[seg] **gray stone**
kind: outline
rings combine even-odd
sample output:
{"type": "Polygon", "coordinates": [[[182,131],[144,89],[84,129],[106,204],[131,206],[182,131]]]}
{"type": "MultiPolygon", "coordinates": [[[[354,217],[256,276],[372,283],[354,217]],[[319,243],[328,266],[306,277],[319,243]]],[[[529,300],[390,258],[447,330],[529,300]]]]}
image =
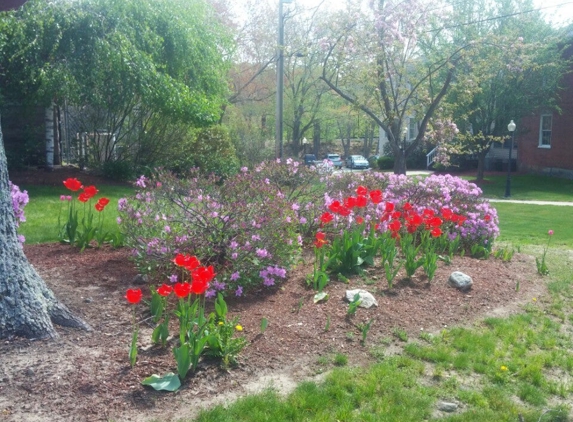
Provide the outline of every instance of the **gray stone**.
{"type": "Polygon", "coordinates": [[[374,305],[374,306],[378,306],[378,303],[374,297],[370,292],[360,289],[355,289],[353,290],[347,290],[345,298],[348,302],[352,302],[356,294],[359,294],[361,303],[360,303],[359,307],[365,308],[369,308],[374,305]]]}
{"type": "Polygon", "coordinates": [[[447,412],[451,413],[456,411],[458,407],[459,406],[455,403],[442,401],[439,402],[438,402],[437,406],[440,411],[447,412]]]}
{"type": "Polygon", "coordinates": [[[138,285],[147,284],[148,280],[149,282],[149,277],[146,275],[140,274],[138,274],[133,278],[132,283],[133,284],[138,285]]]}
{"type": "Polygon", "coordinates": [[[471,289],[473,282],[472,278],[468,275],[459,271],[454,271],[450,276],[448,280],[449,285],[458,289],[465,292],[471,289]]]}

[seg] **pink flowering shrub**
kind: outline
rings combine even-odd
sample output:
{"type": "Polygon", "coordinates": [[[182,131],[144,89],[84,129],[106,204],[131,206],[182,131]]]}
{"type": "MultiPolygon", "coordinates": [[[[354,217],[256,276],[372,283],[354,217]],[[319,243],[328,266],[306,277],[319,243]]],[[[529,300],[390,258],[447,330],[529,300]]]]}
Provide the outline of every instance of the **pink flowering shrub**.
{"type": "MultiPolygon", "coordinates": [[[[9,186],[12,202],[14,212],[16,219],[16,227],[19,227],[20,222],[25,222],[26,220],[24,213],[24,208],[29,201],[29,197],[26,190],[20,191],[18,186],[9,181],[9,186]]],[[[19,241],[24,244],[25,239],[23,235],[18,235],[19,241]]]]}
{"type": "MultiPolygon", "coordinates": [[[[485,248],[490,249],[494,240],[499,234],[498,226],[499,222],[496,210],[483,198],[481,189],[476,185],[460,178],[449,175],[432,175],[425,178],[374,172],[369,172],[357,175],[350,173],[334,175],[326,183],[326,194],[325,202],[326,208],[334,201],[353,195],[360,184],[370,190],[378,189],[382,191],[384,202],[377,204],[369,204],[363,212],[365,221],[379,223],[385,211],[385,202],[392,202],[396,209],[401,209],[403,204],[410,203],[416,212],[422,213],[424,209],[430,209],[439,214],[443,214],[444,210],[467,217],[461,225],[453,225],[448,234],[451,241],[459,236],[462,247],[468,249],[477,244],[485,248]]],[[[349,225],[348,220],[343,223],[349,225]]],[[[382,223],[381,230],[385,227],[382,223]]]]}
{"type": "Polygon", "coordinates": [[[178,274],[169,274],[172,256],[181,251],[198,256],[205,265],[214,265],[219,271],[207,294],[208,298],[220,291],[240,296],[246,290],[277,284],[286,278],[286,271],[299,256],[302,240],[298,233],[298,216],[286,196],[270,182],[263,181],[244,168],[239,174],[223,179],[213,176],[203,176],[195,169],[190,172],[185,179],[179,179],[169,172],[159,171],[150,179],[141,176],[136,183],[138,193],[132,198],[119,200],[120,226],[126,238],[126,244],[132,248],[135,262],[141,272],[150,273],[158,277],[168,277],[173,282],[178,281],[178,274]]]}
{"type": "MultiPolygon", "coordinates": [[[[288,157],[285,161],[279,159],[260,163],[252,171],[252,177],[264,184],[269,184],[277,189],[290,204],[291,209],[297,214],[298,230],[303,238],[308,239],[312,238],[319,226],[319,217],[323,211],[324,199],[324,181],[326,177],[320,173],[318,168],[306,166],[288,157]]],[[[250,171],[244,167],[242,171],[250,171]]]]}

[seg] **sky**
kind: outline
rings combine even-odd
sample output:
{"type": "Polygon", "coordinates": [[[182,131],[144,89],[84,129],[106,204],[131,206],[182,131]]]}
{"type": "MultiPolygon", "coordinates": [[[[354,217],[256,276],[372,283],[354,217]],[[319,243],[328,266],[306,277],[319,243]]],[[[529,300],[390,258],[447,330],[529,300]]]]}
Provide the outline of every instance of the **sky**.
{"type": "MultiPolygon", "coordinates": [[[[573,0],[533,0],[535,7],[541,9],[542,13],[546,16],[548,20],[558,26],[562,26],[568,23],[573,23],[573,0]]],[[[292,0],[296,3],[307,6],[317,5],[322,2],[329,7],[334,8],[342,8],[346,1],[344,0],[292,0]]],[[[274,2],[279,0],[270,0],[274,2]]]]}

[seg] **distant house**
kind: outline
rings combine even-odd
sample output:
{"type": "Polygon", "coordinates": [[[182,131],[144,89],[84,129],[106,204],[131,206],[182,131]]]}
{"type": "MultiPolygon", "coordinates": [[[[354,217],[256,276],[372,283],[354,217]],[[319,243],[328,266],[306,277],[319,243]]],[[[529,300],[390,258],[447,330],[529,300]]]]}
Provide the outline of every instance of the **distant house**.
{"type": "MultiPolygon", "coordinates": [[[[552,175],[573,179],[573,72],[564,75],[562,86],[565,88],[560,92],[559,106],[562,113],[550,110],[540,110],[536,114],[522,119],[516,133],[516,139],[518,146],[517,162],[519,171],[552,175]]],[[[566,57],[573,57],[573,45],[564,52],[566,57]]]]}

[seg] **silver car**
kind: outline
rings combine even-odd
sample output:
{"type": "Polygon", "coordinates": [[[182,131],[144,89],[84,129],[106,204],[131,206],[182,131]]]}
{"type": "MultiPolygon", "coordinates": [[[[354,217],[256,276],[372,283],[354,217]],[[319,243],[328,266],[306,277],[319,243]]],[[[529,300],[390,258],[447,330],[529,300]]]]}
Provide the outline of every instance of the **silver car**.
{"type": "Polygon", "coordinates": [[[336,154],[326,154],[325,159],[329,160],[335,168],[339,169],[342,168],[343,164],[342,159],[341,161],[340,155],[336,154]]]}
{"type": "Polygon", "coordinates": [[[370,168],[369,163],[366,159],[366,158],[361,155],[350,155],[346,160],[346,167],[352,169],[366,169],[370,168]]]}

